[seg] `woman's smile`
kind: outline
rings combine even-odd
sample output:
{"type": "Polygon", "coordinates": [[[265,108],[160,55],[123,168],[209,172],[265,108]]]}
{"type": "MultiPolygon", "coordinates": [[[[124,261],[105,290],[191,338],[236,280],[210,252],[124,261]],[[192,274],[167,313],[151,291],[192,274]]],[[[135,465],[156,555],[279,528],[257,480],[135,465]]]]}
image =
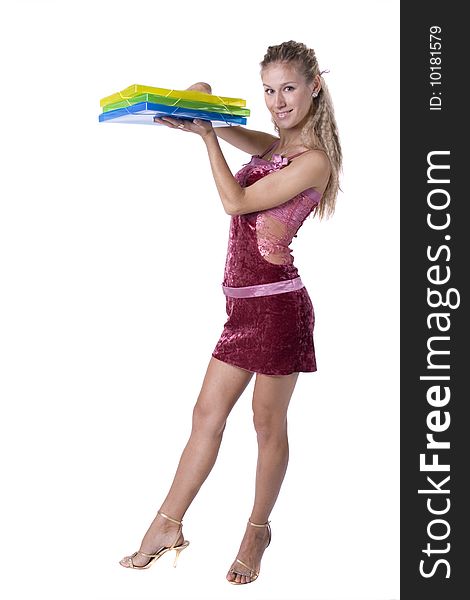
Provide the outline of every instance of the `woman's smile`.
{"type": "Polygon", "coordinates": [[[293,109],[291,109],[289,110],[275,113],[276,115],[279,119],[283,119],[287,117],[293,109]]]}

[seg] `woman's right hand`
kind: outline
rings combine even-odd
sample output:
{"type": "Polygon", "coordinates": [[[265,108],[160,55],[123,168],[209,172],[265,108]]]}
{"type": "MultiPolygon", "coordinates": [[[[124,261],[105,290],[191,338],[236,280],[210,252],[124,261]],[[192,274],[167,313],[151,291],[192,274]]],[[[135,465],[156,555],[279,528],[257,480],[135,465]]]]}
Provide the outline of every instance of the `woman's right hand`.
{"type": "Polygon", "coordinates": [[[212,94],[212,90],[211,85],[205,82],[198,82],[194,84],[187,88],[188,92],[190,90],[198,91],[209,94],[212,94]]]}
{"type": "MultiPolygon", "coordinates": [[[[171,128],[178,128],[183,131],[187,131],[197,133],[203,136],[207,134],[212,128],[210,122],[195,124],[194,120],[190,121],[166,116],[156,117],[155,116],[153,121],[171,128]]],[[[209,94],[212,94],[212,90],[210,84],[203,82],[198,82],[188,87],[187,91],[193,90],[194,91],[198,91],[209,94]]]]}

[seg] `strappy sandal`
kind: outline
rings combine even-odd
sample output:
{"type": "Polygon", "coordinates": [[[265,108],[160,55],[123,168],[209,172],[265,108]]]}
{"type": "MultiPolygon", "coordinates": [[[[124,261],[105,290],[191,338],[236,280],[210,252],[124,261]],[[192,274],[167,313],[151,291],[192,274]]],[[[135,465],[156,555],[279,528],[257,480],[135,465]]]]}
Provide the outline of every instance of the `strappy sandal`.
{"type": "MultiPolygon", "coordinates": [[[[249,573],[241,573],[232,568],[229,572],[241,576],[250,577],[250,581],[246,582],[229,581],[229,583],[236,585],[241,585],[254,582],[259,576],[259,572],[252,568],[247,565],[238,558],[235,561],[239,563],[249,571],[249,573]]],[[[255,527],[268,527],[269,539],[266,548],[268,547],[271,541],[271,534],[270,521],[263,524],[256,524],[248,520],[249,524],[255,527]]]]}
{"type": "Polygon", "coordinates": [[[190,542],[186,540],[181,544],[177,546],[175,545],[179,537],[182,530],[182,521],[178,521],[158,511],[158,514],[168,520],[180,525],[175,541],[170,547],[162,547],[154,554],[148,554],[141,551],[140,550],[127,557],[128,566],[124,566],[121,562],[119,564],[125,568],[142,569],[147,569],[162,556],[167,552],[173,550],[177,552],[174,560],[173,567],[176,567],[177,562],[180,552],[186,548],[190,542]],[[134,565],[133,559],[139,554],[150,559],[144,566],[134,565]]]}

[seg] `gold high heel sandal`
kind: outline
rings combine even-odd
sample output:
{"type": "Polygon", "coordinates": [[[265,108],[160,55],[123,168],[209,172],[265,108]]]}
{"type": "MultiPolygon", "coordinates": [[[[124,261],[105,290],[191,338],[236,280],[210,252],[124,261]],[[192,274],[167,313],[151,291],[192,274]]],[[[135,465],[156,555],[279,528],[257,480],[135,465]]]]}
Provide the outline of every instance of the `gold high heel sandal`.
{"type": "MultiPolygon", "coordinates": [[[[245,583],[234,581],[229,581],[229,583],[236,585],[241,585],[254,582],[258,578],[259,574],[256,570],[250,567],[243,562],[237,558],[236,561],[237,562],[247,569],[248,569],[249,573],[241,573],[233,569],[234,568],[230,569],[230,572],[236,575],[250,577],[250,581],[245,583]]],[[[255,527],[267,527],[269,535],[268,544],[266,545],[266,549],[268,547],[271,541],[271,534],[270,521],[263,524],[256,524],[248,520],[249,524],[255,527]]]]}
{"type": "MultiPolygon", "coordinates": [[[[175,540],[170,547],[162,547],[154,554],[148,554],[141,551],[137,551],[127,558],[129,565],[123,568],[143,569],[147,569],[157,560],[167,552],[173,550],[177,552],[174,560],[173,567],[176,567],[180,552],[186,548],[189,544],[189,541],[185,540],[182,544],[175,546],[182,530],[182,521],[178,521],[158,511],[159,515],[180,526],[175,540]],[[133,559],[139,554],[150,559],[144,566],[139,566],[134,564],[133,559]]],[[[120,561],[121,566],[124,566],[120,561]]]]}

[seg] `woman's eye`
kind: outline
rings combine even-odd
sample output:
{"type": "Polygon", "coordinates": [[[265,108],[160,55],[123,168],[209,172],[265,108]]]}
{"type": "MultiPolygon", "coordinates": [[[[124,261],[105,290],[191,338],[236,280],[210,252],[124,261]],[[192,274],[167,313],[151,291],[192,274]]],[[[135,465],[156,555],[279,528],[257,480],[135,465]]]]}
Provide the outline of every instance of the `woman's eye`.
{"type": "MultiPolygon", "coordinates": [[[[286,90],[292,90],[294,89],[293,86],[287,86],[283,89],[286,90]]],[[[266,88],[265,93],[266,93],[270,95],[273,90],[267,89],[266,88]]]]}

